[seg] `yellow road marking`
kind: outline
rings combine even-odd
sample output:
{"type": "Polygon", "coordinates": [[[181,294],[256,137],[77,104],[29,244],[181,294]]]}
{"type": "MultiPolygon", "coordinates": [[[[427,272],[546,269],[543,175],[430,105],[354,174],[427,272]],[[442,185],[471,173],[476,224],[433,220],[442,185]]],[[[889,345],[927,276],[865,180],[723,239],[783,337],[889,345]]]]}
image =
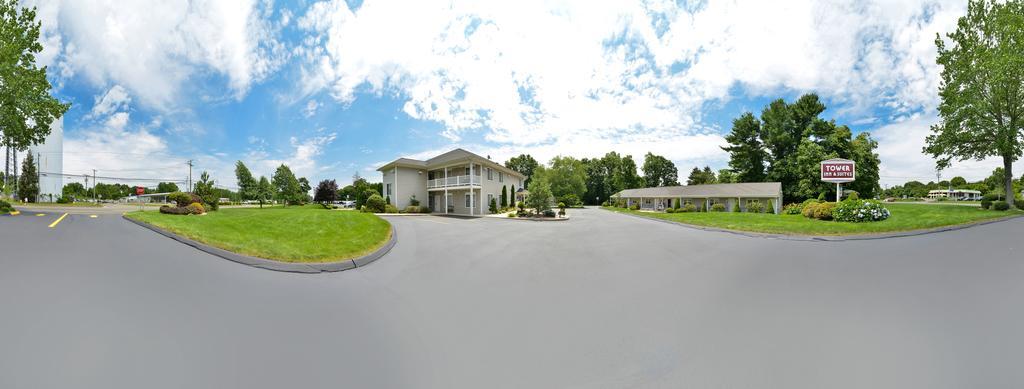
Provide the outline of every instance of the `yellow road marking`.
{"type": "Polygon", "coordinates": [[[62,216],[49,225],[49,228],[53,228],[65,218],[68,214],[69,213],[64,213],[62,216]]]}
{"type": "Polygon", "coordinates": [[[44,216],[46,215],[43,213],[37,213],[35,216],[39,217],[44,216]]]}
{"type": "Polygon", "coordinates": [[[99,216],[95,215],[91,215],[88,217],[92,218],[96,218],[99,216]]]}
{"type": "Polygon", "coordinates": [[[15,216],[20,215],[20,211],[13,211],[9,213],[10,215],[15,216]]]}

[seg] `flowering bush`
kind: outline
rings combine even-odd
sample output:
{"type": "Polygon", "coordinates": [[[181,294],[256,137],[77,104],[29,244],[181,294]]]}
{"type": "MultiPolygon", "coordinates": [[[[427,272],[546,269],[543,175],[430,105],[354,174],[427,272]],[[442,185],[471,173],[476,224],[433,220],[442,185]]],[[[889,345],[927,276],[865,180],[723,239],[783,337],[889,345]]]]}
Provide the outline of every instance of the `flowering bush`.
{"type": "Polygon", "coordinates": [[[885,220],[890,217],[890,211],[877,202],[865,200],[848,199],[839,203],[832,211],[832,216],[834,220],[848,222],[861,222],[880,221],[885,220]]]}
{"type": "Polygon", "coordinates": [[[796,215],[801,214],[801,213],[803,206],[802,204],[793,203],[786,205],[784,208],[784,213],[787,214],[792,215],[796,215]]]}

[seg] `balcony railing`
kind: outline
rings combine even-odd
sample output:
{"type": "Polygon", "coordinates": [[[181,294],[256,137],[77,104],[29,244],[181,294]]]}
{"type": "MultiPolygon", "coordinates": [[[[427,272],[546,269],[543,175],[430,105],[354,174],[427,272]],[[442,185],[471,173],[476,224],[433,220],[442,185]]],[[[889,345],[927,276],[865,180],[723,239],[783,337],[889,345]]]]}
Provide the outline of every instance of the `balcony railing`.
{"type": "Polygon", "coordinates": [[[463,176],[451,176],[451,177],[428,180],[427,185],[428,189],[436,188],[453,187],[473,185],[480,185],[480,176],[461,175],[463,176]]]}

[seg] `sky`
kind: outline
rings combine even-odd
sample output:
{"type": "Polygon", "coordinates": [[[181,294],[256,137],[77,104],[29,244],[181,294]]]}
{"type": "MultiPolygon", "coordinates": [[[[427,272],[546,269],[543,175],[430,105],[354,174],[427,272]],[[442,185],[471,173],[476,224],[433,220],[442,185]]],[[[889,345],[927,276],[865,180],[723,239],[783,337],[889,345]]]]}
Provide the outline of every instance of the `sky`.
{"type": "MultiPolygon", "coordinates": [[[[525,152],[544,162],[557,155],[595,158],[609,151],[632,155],[640,163],[648,151],[673,160],[684,177],[693,166],[727,167],[728,155],[720,149],[733,119],[749,110],[756,114],[776,97],[791,101],[805,93],[817,93],[829,108],[821,116],[872,134],[879,143],[882,183],[890,186],[914,179],[928,182],[936,177],[934,160],[920,151],[937,116],[939,69],[935,62],[935,35],[953,31],[967,1],[611,1],[418,1],[102,0],[22,0],[38,8],[44,49],[37,62],[48,67],[54,95],[73,104],[65,116],[64,171],[73,175],[97,169],[100,176],[184,179],[191,159],[196,173],[205,169],[223,186],[234,187],[234,161],[243,160],[256,175],[269,175],[282,163],[314,182],[329,178],[346,185],[355,174],[380,182],[376,167],[399,157],[427,158],[459,146],[499,161],[525,152]]],[[[941,174],[947,179],[960,174],[971,181],[988,176],[1000,160],[959,162],[941,174]]]]}

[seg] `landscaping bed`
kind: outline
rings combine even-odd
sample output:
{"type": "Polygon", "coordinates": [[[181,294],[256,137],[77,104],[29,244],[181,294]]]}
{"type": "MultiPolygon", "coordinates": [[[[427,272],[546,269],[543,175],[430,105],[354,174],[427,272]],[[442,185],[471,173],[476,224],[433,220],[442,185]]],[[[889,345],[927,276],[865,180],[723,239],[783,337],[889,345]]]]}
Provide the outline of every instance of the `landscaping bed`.
{"type": "Polygon", "coordinates": [[[126,217],[147,223],[168,231],[205,244],[240,254],[285,262],[312,263],[334,262],[359,257],[373,252],[384,245],[390,238],[391,228],[388,222],[372,214],[357,212],[329,212],[319,205],[303,206],[223,209],[203,215],[178,215],[161,213],[151,210],[126,213],[126,217]]]}
{"type": "Polygon", "coordinates": [[[886,203],[885,207],[892,213],[887,220],[856,223],[813,219],[797,214],[790,215],[784,214],[712,212],[659,213],[639,211],[613,207],[601,207],[607,210],[666,220],[699,226],[744,231],[778,234],[834,236],[841,235],[856,235],[921,230],[965,224],[1014,216],[1024,215],[1024,212],[1018,210],[998,211],[952,205],[951,206],[905,203],[886,203]]]}

